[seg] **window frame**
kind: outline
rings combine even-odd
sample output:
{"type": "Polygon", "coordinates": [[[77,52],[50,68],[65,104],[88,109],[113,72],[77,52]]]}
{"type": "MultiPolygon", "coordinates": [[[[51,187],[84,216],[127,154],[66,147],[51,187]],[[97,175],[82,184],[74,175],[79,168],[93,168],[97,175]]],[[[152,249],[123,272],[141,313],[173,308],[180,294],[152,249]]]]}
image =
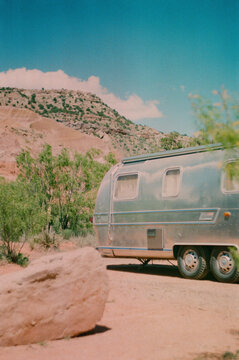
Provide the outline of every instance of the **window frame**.
{"type": "Polygon", "coordinates": [[[138,172],[128,172],[126,173],[121,173],[117,175],[114,181],[113,192],[113,200],[116,201],[130,201],[134,200],[138,198],[139,190],[140,173],[138,172]],[[128,176],[133,176],[137,175],[136,196],[128,198],[120,198],[120,199],[115,196],[115,192],[116,190],[117,184],[119,177],[128,176]]]}
{"type": "Polygon", "coordinates": [[[178,197],[178,196],[180,192],[182,180],[183,168],[180,166],[174,166],[176,167],[171,167],[164,169],[163,175],[162,186],[162,197],[165,198],[174,198],[178,197]],[[164,187],[165,189],[165,184],[166,180],[167,172],[171,170],[179,170],[179,179],[177,187],[177,190],[176,194],[172,195],[167,195],[165,192],[164,187]]]}
{"type": "Polygon", "coordinates": [[[237,159],[238,158],[234,159],[236,158],[232,159],[228,159],[228,160],[224,162],[221,175],[221,189],[222,193],[227,194],[235,194],[239,193],[239,189],[237,190],[227,190],[225,187],[225,172],[224,168],[225,168],[227,164],[238,161],[239,163],[239,158],[237,159]]]}

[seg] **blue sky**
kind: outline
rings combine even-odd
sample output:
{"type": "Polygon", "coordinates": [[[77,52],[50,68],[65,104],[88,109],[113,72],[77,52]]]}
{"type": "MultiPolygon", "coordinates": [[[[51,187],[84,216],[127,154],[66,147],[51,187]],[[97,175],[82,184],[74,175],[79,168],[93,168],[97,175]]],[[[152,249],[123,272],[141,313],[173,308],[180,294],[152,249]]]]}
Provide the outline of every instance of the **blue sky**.
{"type": "Polygon", "coordinates": [[[196,129],[188,97],[188,93],[196,93],[210,98],[212,90],[219,89],[223,84],[230,92],[237,92],[239,83],[239,0],[83,0],[0,0],[0,86],[15,85],[23,87],[32,86],[37,87],[46,77],[45,73],[55,75],[52,79],[62,79],[63,87],[70,86],[70,78],[79,78],[79,86],[103,96],[103,100],[136,122],[148,125],[165,132],[176,130],[182,133],[192,134],[196,129]],[[22,69],[26,72],[21,72],[8,74],[9,69],[22,69]],[[26,83],[27,75],[35,79],[26,83]],[[26,73],[35,69],[38,73],[26,73]],[[17,80],[13,83],[13,75],[17,80]],[[63,82],[67,78],[67,85],[63,82]],[[61,69],[63,73],[56,72],[61,69]]]}

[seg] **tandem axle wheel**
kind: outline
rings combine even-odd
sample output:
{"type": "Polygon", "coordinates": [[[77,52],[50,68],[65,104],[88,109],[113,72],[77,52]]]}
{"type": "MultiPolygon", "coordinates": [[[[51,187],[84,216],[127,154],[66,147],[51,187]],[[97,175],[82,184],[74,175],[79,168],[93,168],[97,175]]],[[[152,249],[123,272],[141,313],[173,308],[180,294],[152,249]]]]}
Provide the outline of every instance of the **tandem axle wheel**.
{"type": "Polygon", "coordinates": [[[178,265],[179,270],[182,276],[186,278],[197,279],[204,279],[210,270],[213,275],[218,281],[223,282],[233,283],[239,281],[239,269],[238,269],[231,253],[229,249],[225,247],[216,246],[212,248],[205,246],[183,246],[179,248],[177,257],[178,265]]]}

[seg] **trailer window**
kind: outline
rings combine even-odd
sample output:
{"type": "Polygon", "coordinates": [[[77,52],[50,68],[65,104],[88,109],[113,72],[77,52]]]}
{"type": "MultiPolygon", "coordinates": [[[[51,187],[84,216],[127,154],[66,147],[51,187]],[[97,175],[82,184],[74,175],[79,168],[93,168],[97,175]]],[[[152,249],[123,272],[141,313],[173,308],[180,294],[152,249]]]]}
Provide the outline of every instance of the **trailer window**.
{"type": "Polygon", "coordinates": [[[163,188],[162,193],[163,197],[166,197],[177,196],[179,192],[180,182],[180,169],[178,168],[174,168],[176,169],[169,169],[165,171],[163,182],[163,188]]]}
{"type": "Polygon", "coordinates": [[[236,174],[239,174],[239,160],[237,160],[233,161],[227,162],[225,166],[224,165],[223,176],[222,187],[225,192],[239,192],[239,176],[236,174]]]}
{"type": "Polygon", "coordinates": [[[115,199],[120,200],[124,200],[133,199],[137,197],[138,189],[138,174],[133,174],[131,175],[122,175],[117,178],[114,195],[115,199]]]}

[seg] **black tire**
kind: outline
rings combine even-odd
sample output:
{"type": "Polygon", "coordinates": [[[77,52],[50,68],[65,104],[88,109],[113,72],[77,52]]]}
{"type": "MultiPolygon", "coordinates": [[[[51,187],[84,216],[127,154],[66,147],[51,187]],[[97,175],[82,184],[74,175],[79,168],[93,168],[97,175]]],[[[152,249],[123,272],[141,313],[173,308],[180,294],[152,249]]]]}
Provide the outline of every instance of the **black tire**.
{"type": "Polygon", "coordinates": [[[209,260],[208,251],[202,247],[188,246],[184,246],[179,249],[178,258],[177,256],[178,267],[181,274],[184,278],[195,279],[202,279],[208,274],[209,270],[209,260]]]}
{"type": "Polygon", "coordinates": [[[210,267],[211,271],[216,279],[221,282],[229,283],[233,283],[238,281],[239,279],[239,269],[237,269],[236,265],[229,250],[225,247],[215,247],[212,251],[210,261],[210,267]]]}

